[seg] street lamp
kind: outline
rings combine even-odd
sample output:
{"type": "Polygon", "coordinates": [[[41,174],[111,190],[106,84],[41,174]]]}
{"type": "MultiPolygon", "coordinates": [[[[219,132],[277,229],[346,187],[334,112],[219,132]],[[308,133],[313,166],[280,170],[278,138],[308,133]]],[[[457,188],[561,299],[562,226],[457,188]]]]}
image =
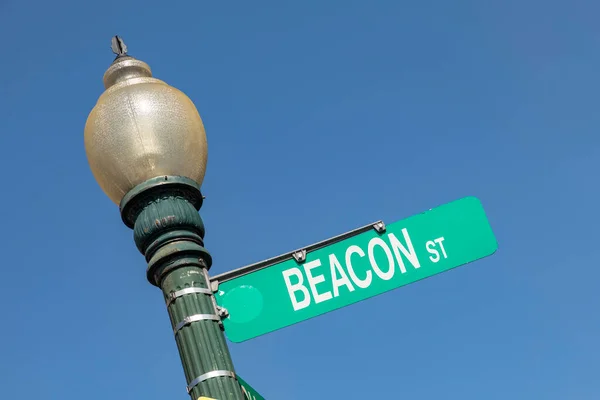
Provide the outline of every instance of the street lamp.
{"type": "Polygon", "coordinates": [[[202,204],[203,198],[199,189],[204,177],[207,160],[207,145],[204,127],[200,116],[192,101],[181,91],[153,77],[150,68],[147,64],[128,55],[126,46],[117,35],[112,42],[113,51],[118,55],[103,76],[105,90],[88,116],[84,133],[85,149],[92,172],[101,188],[112,201],[119,205],[123,222],[134,231],[135,243],[148,262],[147,277],[150,283],[162,289],[188,384],[187,390],[193,400],[203,396],[224,400],[243,400],[242,393],[236,377],[221,323],[222,311],[215,302],[208,275],[212,260],[210,255],[203,246],[204,226],[198,212],[202,204]]]}

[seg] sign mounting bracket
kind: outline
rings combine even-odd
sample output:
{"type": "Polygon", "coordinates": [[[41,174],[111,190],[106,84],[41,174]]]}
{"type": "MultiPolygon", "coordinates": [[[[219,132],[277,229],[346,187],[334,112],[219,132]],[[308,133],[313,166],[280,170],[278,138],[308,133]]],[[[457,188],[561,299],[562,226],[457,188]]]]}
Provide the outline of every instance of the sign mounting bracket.
{"type": "Polygon", "coordinates": [[[210,278],[211,284],[211,288],[216,292],[214,284],[218,289],[218,284],[256,271],[270,266],[286,260],[293,259],[298,263],[303,263],[306,259],[308,253],[363,233],[373,229],[379,234],[386,232],[386,224],[381,220],[375,222],[355,229],[336,236],[291,252],[285,253],[281,255],[240,268],[220,274],[210,278]]]}

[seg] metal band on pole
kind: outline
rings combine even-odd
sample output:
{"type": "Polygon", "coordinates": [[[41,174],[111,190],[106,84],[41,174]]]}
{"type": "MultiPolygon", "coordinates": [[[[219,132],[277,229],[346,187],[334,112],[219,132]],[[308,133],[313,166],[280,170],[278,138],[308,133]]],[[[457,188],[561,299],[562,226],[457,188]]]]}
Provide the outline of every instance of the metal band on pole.
{"type": "Polygon", "coordinates": [[[187,325],[191,324],[191,323],[203,320],[207,320],[220,321],[220,319],[217,315],[211,314],[197,314],[186,317],[180,323],[178,323],[174,329],[174,334],[177,334],[179,330],[180,330],[187,325]]]}
{"type": "Polygon", "coordinates": [[[187,392],[189,395],[192,389],[200,383],[206,380],[217,377],[229,377],[236,378],[236,374],[232,371],[220,370],[211,371],[199,376],[189,383],[187,387],[187,392]]]}
{"type": "Polygon", "coordinates": [[[167,307],[174,301],[179,297],[183,296],[184,295],[195,293],[200,293],[210,295],[214,294],[213,293],[210,289],[204,288],[193,287],[189,288],[186,288],[169,294],[167,301],[167,307]]]}

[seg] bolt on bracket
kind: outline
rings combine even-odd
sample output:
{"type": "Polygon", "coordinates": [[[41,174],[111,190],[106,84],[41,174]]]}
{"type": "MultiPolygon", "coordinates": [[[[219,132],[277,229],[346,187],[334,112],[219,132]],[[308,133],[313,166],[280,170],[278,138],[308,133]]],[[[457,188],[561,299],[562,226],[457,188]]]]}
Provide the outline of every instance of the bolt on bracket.
{"type": "Polygon", "coordinates": [[[219,324],[222,330],[224,328],[222,320],[228,317],[229,315],[228,311],[224,308],[217,305],[216,299],[214,295],[218,290],[219,283],[218,280],[211,281],[206,268],[202,268],[207,285],[210,285],[210,290],[213,292],[210,296],[212,305],[216,315],[220,317],[219,324]]]}
{"type": "Polygon", "coordinates": [[[383,221],[379,221],[373,224],[373,228],[379,233],[382,233],[386,231],[386,226],[384,222],[383,221]]]}
{"type": "Polygon", "coordinates": [[[229,314],[228,310],[224,307],[219,306],[217,305],[216,307],[218,315],[221,319],[224,319],[228,317],[229,315],[229,314]]]}
{"type": "Polygon", "coordinates": [[[296,262],[299,263],[303,263],[306,259],[307,252],[304,248],[303,250],[299,250],[293,253],[292,255],[296,262]]]}

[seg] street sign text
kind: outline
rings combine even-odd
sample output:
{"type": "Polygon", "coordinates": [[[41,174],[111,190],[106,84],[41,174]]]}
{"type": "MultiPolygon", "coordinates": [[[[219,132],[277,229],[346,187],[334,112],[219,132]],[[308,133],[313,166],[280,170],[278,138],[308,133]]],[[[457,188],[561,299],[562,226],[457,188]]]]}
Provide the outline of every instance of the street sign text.
{"type": "Polygon", "coordinates": [[[224,322],[227,337],[234,342],[240,342],[363,300],[493,254],[497,248],[497,243],[480,201],[473,197],[467,197],[389,225],[384,229],[372,229],[305,253],[300,261],[290,253],[289,257],[220,283],[216,297],[219,305],[227,309],[229,316],[224,322]]]}

